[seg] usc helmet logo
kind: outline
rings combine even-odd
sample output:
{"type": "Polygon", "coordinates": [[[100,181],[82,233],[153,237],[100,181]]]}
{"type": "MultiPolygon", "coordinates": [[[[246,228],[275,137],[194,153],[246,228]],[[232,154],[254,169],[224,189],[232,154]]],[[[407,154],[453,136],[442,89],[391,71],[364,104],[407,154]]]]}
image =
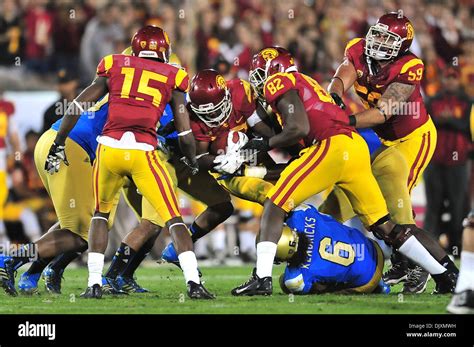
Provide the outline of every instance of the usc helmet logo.
{"type": "Polygon", "coordinates": [[[406,25],[407,33],[407,39],[411,40],[412,38],[413,40],[414,34],[414,29],[411,23],[407,23],[406,25]]]}
{"type": "Polygon", "coordinates": [[[145,41],[140,41],[140,45],[143,50],[146,46],[147,42],[145,41]]]}
{"type": "Polygon", "coordinates": [[[225,89],[227,88],[225,80],[223,76],[222,75],[218,75],[216,78],[216,83],[220,88],[225,89]]]}
{"type": "Polygon", "coordinates": [[[273,48],[266,48],[268,49],[264,49],[261,53],[261,56],[267,61],[271,60],[277,57],[279,54],[277,50],[273,48]]]}

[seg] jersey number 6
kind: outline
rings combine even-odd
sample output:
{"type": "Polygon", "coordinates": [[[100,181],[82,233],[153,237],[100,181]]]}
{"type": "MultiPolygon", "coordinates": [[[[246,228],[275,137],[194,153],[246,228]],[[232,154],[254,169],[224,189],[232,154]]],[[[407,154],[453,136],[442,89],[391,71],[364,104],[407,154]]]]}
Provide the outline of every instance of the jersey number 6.
{"type": "Polygon", "coordinates": [[[344,266],[348,266],[352,264],[355,260],[355,252],[351,245],[340,241],[333,243],[332,238],[326,237],[321,240],[319,247],[319,254],[321,258],[334,263],[344,266]],[[341,255],[342,252],[344,252],[345,256],[341,255]]]}

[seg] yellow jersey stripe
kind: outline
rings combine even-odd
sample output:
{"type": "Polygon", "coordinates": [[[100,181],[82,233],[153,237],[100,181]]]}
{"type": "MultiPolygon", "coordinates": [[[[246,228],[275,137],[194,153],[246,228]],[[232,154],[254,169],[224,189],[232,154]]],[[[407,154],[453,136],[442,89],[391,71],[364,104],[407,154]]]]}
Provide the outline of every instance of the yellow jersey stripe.
{"type": "Polygon", "coordinates": [[[109,55],[105,57],[104,58],[104,67],[106,72],[110,70],[110,69],[113,65],[113,55],[109,55]]]}
{"type": "Polygon", "coordinates": [[[345,50],[345,54],[348,49],[362,40],[362,38],[355,38],[351,40],[350,40],[346,46],[345,50]]]}
{"type": "Polygon", "coordinates": [[[178,72],[176,73],[175,82],[175,86],[178,87],[179,87],[185,78],[186,78],[187,74],[183,69],[178,69],[178,72]]]}
{"type": "Polygon", "coordinates": [[[419,65],[419,64],[424,65],[423,61],[421,59],[415,58],[413,59],[412,59],[403,65],[400,72],[402,74],[406,72],[409,69],[414,66],[419,65]]]}
{"type": "Polygon", "coordinates": [[[470,124],[471,138],[473,142],[474,140],[474,104],[471,108],[470,117],[470,124]]]}

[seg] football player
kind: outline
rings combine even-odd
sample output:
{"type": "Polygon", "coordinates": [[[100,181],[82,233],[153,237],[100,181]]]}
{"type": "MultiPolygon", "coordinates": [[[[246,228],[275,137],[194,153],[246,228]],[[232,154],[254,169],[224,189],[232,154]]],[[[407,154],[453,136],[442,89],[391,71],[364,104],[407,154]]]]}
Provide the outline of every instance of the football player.
{"type": "Polygon", "coordinates": [[[463,233],[463,248],[461,254],[461,265],[458,279],[452,300],[447,307],[447,311],[454,314],[474,314],[474,211],[471,211],[463,223],[464,228],[463,233]]]}
{"type": "Polygon", "coordinates": [[[61,161],[68,165],[64,150],[66,137],[78,120],[82,102],[94,102],[109,91],[109,112],[107,122],[98,141],[97,158],[94,163],[94,178],[95,212],[89,232],[89,255],[88,259],[89,277],[87,290],[80,296],[87,298],[101,298],[102,273],[104,262],[104,252],[107,246],[108,234],[107,224],[114,197],[124,182],[124,177],[130,177],[143,195],[151,204],[169,229],[177,248],[187,287],[188,296],[197,299],[211,299],[215,297],[206,290],[200,281],[192,242],[188,230],[181,217],[176,197],[169,174],[156,153],[156,126],[167,103],[171,101],[176,127],[179,133],[180,145],[192,174],[199,171],[195,156],[195,145],[187,114],[184,109],[184,93],[188,88],[188,75],[184,70],[167,64],[170,53],[170,43],[166,32],[159,27],[147,26],[137,31],[132,40],[133,56],[119,55],[111,55],[104,57],[98,65],[96,79],[73,102],[74,106],[67,111],[45,164],[45,168],[52,173],[57,172],[61,161]]]}
{"type": "MultiPolygon", "coordinates": [[[[257,113],[255,97],[249,83],[237,78],[226,82],[223,76],[216,71],[211,69],[199,71],[192,79],[189,93],[187,106],[191,116],[191,126],[196,142],[198,160],[200,171],[213,171],[220,184],[233,195],[246,200],[263,204],[268,191],[273,187],[272,183],[264,180],[266,169],[260,166],[247,167],[247,170],[253,170],[252,177],[234,175],[244,162],[250,159],[241,156],[239,150],[249,139],[244,135],[251,131],[267,138],[273,135],[273,131],[265,124],[257,113]],[[233,136],[237,137],[234,144],[233,136]]],[[[169,262],[176,262],[176,255],[172,244],[169,244],[163,252],[163,259],[169,262]]],[[[211,229],[201,230],[197,233],[193,232],[193,239],[197,239],[207,234],[211,229]]],[[[207,189],[204,185],[200,189],[207,189]]]]}
{"type": "MultiPolygon", "coordinates": [[[[349,116],[350,124],[358,128],[373,128],[382,140],[385,147],[396,147],[406,161],[398,163],[401,166],[407,164],[406,186],[409,195],[419,181],[435,150],[437,134],[436,129],[425,107],[421,93],[421,81],[424,70],[423,61],[409,51],[414,35],[414,28],[410,21],[400,11],[397,13],[389,13],[380,17],[376,24],[370,28],[365,38],[355,38],[346,45],[344,60],[338,68],[329,86],[328,90],[338,104],[342,105],[341,98],[346,91],[353,86],[367,110],[349,116]]],[[[394,251],[393,268],[383,276],[387,283],[394,284],[407,279],[408,263],[398,253],[394,251]]],[[[394,221],[400,224],[414,224],[412,213],[405,204],[404,208],[392,209],[394,221]]],[[[448,258],[444,252],[429,248],[430,253],[439,261],[444,264],[448,258]]],[[[426,244],[432,244],[424,233],[417,233],[417,237],[425,239],[426,244]]],[[[421,277],[426,282],[429,276],[425,275],[421,277]]]]}
{"type": "Polygon", "coordinates": [[[280,277],[280,285],[284,293],[305,294],[315,294],[331,292],[348,293],[390,293],[390,287],[381,280],[384,263],[384,257],[382,251],[376,242],[365,237],[361,231],[343,225],[327,215],[319,213],[316,207],[303,204],[289,214],[277,247],[275,262],[288,262],[284,272],[280,277]]]}
{"type": "Polygon", "coordinates": [[[354,209],[367,229],[391,246],[418,263],[431,273],[437,284],[436,292],[451,292],[455,282],[455,275],[437,262],[413,234],[416,230],[392,222],[383,196],[371,171],[369,152],[365,141],[348,122],[347,115],[333,100],[331,96],[315,81],[306,75],[299,73],[290,54],[281,54],[276,50],[272,48],[259,51],[260,66],[265,66],[264,98],[281,117],[283,126],[282,132],[268,139],[252,139],[243,147],[243,151],[267,151],[272,148],[278,148],[291,145],[303,140],[305,148],[300,157],[292,161],[282,173],[278,181],[268,194],[265,202],[257,250],[257,263],[256,270],[248,281],[232,290],[232,295],[272,295],[272,281],[271,274],[278,241],[281,235],[285,215],[305,200],[334,185],[339,186],[347,195],[354,209]]]}

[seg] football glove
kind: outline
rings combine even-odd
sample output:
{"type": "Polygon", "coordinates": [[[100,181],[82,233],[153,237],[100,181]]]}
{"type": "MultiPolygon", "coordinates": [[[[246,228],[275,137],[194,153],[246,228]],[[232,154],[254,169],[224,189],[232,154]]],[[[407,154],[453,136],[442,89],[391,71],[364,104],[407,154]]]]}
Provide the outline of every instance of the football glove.
{"type": "Polygon", "coordinates": [[[66,156],[65,149],[65,145],[60,145],[54,142],[51,146],[46,160],[44,169],[51,175],[59,171],[61,161],[63,161],[66,166],[70,166],[66,156]]]}
{"type": "Polygon", "coordinates": [[[260,137],[258,138],[253,138],[247,142],[247,144],[243,146],[241,150],[253,151],[262,152],[270,150],[272,148],[270,148],[268,139],[260,137]]]}
{"type": "Polygon", "coordinates": [[[197,161],[191,162],[187,157],[183,156],[180,160],[182,162],[190,169],[191,173],[193,176],[197,174],[199,171],[199,166],[197,161]]]}
{"type": "Polygon", "coordinates": [[[344,103],[342,99],[338,94],[333,92],[334,93],[330,93],[330,95],[336,104],[342,109],[346,109],[346,105],[344,103]]]}
{"type": "Polygon", "coordinates": [[[217,157],[214,160],[215,165],[214,170],[222,174],[233,174],[240,168],[244,161],[239,152],[231,152],[224,155],[215,156],[217,157]]]}

